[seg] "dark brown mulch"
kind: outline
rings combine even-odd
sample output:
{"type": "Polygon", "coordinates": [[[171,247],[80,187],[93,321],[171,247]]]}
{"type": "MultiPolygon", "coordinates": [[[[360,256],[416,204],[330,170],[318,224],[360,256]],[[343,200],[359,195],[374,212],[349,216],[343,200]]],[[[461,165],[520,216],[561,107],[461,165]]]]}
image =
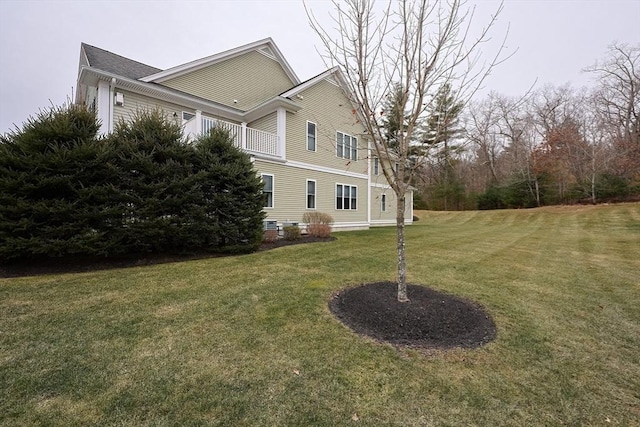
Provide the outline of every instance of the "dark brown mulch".
{"type": "MultiPolygon", "coordinates": [[[[210,253],[193,253],[189,254],[141,254],[128,256],[110,257],[98,257],[80,256],[60,258],[47,258],[34,261],[24,261],[7,264],[0,264],[0,278],[31,276],[50,274],[72,273],[150,265],[226,256],[230,255],[210,253]]],[[[310,243],[334,241],[335,237],[322,238],[303,236],[297,240],[291,240],[279,239],[274,242],[265,242],[259,247],[260,251],[273,249],[284,246],[310,243]]]]}
{"type": "Polygon", "coordinates": [[[470,348],[481,346],[493,340],[496,335],[496,328],[492,319],[479,305],[461,298],[420,286],[408,285],[408,297],[411,302],[403,303],[397,302],[397,284],[389,282],[377,282],[343,290],[334,295],[329,303],[330,310],[337,318],[356,333],[396,345],[420,348],[437,349],[445,349],[457,347],[470,348]]]}

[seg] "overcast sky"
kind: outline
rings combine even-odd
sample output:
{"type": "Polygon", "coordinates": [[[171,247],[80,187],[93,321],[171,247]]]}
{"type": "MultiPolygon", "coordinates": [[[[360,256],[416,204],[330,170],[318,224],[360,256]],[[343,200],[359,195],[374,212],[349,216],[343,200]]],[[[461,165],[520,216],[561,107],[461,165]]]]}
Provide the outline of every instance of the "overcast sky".
{"type": "MultiPolygon", "coordinates": [[[[75,91],[80,45],[84,42],[153,66],[164,69],[268,37],[273,39],[300,79],[304,80],[325,70],[325,66],[316,49],[319,45],[318,38],[309,26],[301,0],[119,1],[30,1],[0,0],[0,133],[6,132],[43,108],[62,104],[75,91]]],[[[640,44],[640,0],[505,0],[504,10],[493,33],[500,40],[509,25],[508,52],[517,51],[516,55],[497,69],[485,83],[486,88],[510,95],[523,94],[537,79],[536,88],[546,84],[561,85],[568,82],[577,87],[590,85],[590,76],[580,71],[602,57],[612,41],[640,44]]],[[[500,3],[496,0],[469,0],[477,4],[476,21],[484,23],[500,3]]],[[[324,0],[312,0],[307,2],[319,19],[326,20],[332,4],[324,0]]]]}

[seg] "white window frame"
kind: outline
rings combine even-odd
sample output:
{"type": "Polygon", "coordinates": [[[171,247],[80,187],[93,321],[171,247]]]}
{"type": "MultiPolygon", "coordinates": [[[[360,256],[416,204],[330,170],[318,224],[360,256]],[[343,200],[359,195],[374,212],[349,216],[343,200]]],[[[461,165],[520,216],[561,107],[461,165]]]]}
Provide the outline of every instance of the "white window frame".
{"type": "Polygon", "coordinates": [[[382,194],[381,197],[381,212],[386,212],[386,194],[382,194]]]}
{"type": "Polygon", "coordinates": [[[336,183],[335,190],[335,210],[356,211],[358,210],[358,204],[359,206],[358,197],[359,192],[358,190],[358,186],[349,184],[336,183]],[[349,190],[349,196],[345,198],[345,193],[344,191],[347,187],[349,190]],[[345,200],[349,200],[349,208],[345,208],[345,200]],[[339,192],[340,194],[340,208],[338,204],[339,192]],[[353,197],[354,191],[355,189],[355,197],[353,197]],[[355,200],[355,209],[353,206],[355,200]],[[340,192],[338,189],[340,186],[340,192]]]}
{"type": "Polygon", "coordinates": [[[309,121],[307,121],[306,128],[306,145],[307,151],[317,152],[317,124],[313,122],[309,121]],[[311,134],[309,132],[309,125],[313,125],[314,130],[313,137],[313,149],[310,149],[310,138],[311,134]]]}
{"type": "Polygon", "coordinates": [[[265,206],[262,207],[265,209],[273,209],[275,205],[275,179],[273,174],[262,173],[261,175],[261,179],[263,182],[263,193],[265,194],[269,193],[264,190],[264,177],[267,176],[271,178],[271,206],[267,206],[267,201],[269,200],[268,197],[265,201],[265,206]]]}
{"type": "Polygon", "coordinates": [[[356,137],[340,131],[336,131],[336,157],[357,161],[358,159],[358,138],[356,137]]]}
{"type": "Polygon", "coordinates": [[[305,200],[307,210],[316,210],[317,208],[317,181],[313,179],[307,179],[305,184],[306,190],[306,202],[305,200]],[[313,193],[312,195],[309,191],[309,183],[313,181],[313,193]],[[311,208],[309,201],[310,201],[309,196],[313,196],[313,205],[311,208]]]}

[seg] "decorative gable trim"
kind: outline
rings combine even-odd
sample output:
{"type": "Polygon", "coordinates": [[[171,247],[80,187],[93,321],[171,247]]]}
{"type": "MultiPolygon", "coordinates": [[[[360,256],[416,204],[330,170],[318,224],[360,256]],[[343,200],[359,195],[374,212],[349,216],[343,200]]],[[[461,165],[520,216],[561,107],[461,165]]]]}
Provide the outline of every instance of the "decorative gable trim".
{"type": "Polygon", "coordinates": [[[279,63],[290,80],[295,84],[299,84],[299,79],[271,38],[267,38],[255,42],[190,62],[168,69],[140,79],[141,81],[159,83],[200,69],[244,54],[252,51],[256,51],[266,56],[271,58],[279,63]]]}
{"type": "Polygon", "coordinates": [[[269,47],[266,47],[259,50],[257,51],[260,53],[261,53],[269,58],[277,61],[278,60],[277,57],[269,47]]]}
{"type": "Polygon", "coordinates": [[[309,88],[317,84],[323,80],[340,88],[349,101],[359,120],[363,122],[362,112],[360,107],[354,103],[350,94],[351,91],[347,82],[345,79],[341,69],[336,66],[288,90],[280,95],[281,97],[292,98],[309,88]]]}
{"type": "MultiPolygon", "coordinates": [[[[335,78],[333,76],[337,73],[342,73],[338,67],[334,67],[308,80],[297,85],[283,93],[279,96],[290,98],[311,87],[324,80],[325,80],[333,84],[336,84],[335,78]]],[[[344,91],[346,90],[346,86],[342,87],[344,91]]]]}

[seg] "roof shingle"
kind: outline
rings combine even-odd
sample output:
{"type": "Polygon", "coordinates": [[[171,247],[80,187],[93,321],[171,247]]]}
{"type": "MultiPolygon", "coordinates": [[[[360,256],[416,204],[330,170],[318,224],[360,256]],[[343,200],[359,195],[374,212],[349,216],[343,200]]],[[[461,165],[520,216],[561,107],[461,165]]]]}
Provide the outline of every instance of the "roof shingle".
{"type": "Polygon", "coordinates": [[[82,43],[82,47],[86,55],[90,67],[136,80],[159,72],[163,70],[132,60],[97,47],[82,43]]]}

